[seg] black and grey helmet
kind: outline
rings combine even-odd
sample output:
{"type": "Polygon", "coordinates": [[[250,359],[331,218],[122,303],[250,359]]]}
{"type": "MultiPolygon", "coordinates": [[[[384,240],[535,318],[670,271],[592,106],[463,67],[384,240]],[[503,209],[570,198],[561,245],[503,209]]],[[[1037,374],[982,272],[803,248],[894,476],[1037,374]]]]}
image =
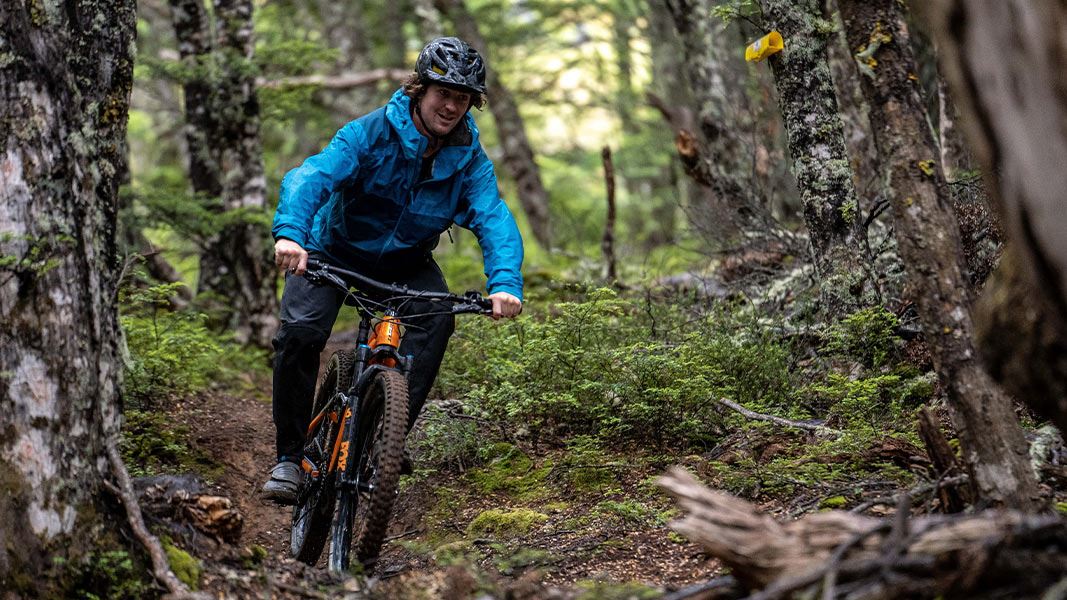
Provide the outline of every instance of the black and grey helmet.
{"type": "Polygon", "coordinates": [[[486,68],[482,57],[464,41],[454,37],[442,37],[430,41],[419,54],[416,64],[416,71],[421,81],[457,87],[480,94],[486,94],[486,68]]]}

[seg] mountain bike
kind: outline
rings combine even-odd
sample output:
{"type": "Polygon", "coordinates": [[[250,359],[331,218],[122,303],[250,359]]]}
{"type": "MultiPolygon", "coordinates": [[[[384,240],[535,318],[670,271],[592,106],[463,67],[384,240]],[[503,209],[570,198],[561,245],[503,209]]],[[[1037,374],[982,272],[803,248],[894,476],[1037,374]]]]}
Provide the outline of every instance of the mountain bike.
{"type": "Polygon", "coordinates": [[[351,555],[366,566],[372,566],[380,551],[398,491],[408,419],[408,378],[413,358],[399,353],[403,332],[413,318],[441,314],[492,314],[492,302],[474,291],[462,295],[414,290],[385,283],[312,259],[304,276],[313,284],[334,286],[345,294],[345,304],[356,307],[361,317],[354,348],[336,351],[331,357],[315,396],[301,464],[305,474],[292,515],[291,552],[294,557],[313,566],[318,560],[326,543],[330,542],[328,569],[335,573],[347,571],[351,555]],[[400,316],[412,301],[428,302],[435,310],[400,316]]]}

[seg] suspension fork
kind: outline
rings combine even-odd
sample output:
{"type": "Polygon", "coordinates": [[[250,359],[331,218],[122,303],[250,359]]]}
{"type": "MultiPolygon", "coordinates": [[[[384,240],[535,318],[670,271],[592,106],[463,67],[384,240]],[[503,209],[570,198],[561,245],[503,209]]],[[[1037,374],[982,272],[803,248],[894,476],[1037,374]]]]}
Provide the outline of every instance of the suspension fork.
{"type": "Polygon", "coordinates": [[[368,365],[370,350],[368,343],[371,327],[371,314],[361,312],[361,319],[357,336],[357,343],[351,388],[345,392],[348,398],[347,405],[338,434],[330,463],[330,471],[337,470],[337,481],[340,486],[347,486],[355,483],[354,469],[349,468],[358,463],[359,457],[354,455],[356,438],[359,429],[360,401],[357,384],[368,365]]]}

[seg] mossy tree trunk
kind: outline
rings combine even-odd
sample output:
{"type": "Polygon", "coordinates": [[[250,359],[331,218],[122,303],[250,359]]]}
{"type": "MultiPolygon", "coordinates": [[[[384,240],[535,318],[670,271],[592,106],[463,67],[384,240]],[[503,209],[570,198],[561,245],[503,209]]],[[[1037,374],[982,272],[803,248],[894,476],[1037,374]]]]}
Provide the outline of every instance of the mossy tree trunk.
{"type": "Polygon", "coordinates": [[[840,315],[880,302],[875,280],[870,273],[871,261],[866,251],[865,235],[844,140],[843,128],[827,57],[827,43],[833,32],[833,23],[823,18],[818,0],[760,0],[766,30],[778,30],[784,38],[785,49],[769,58],[779,96],[779,104],[786,126],[789,149],[804,209],[804,218],[808,227],[826,315],[840,315]]]}
{"type": "MultiPolygon", "coordinates": [[[[631,46],[634,36],[631,30],[634,26],[639,10],[630,0],[616,0],[609,6],[612,22],[612,42],[615,58],[618,86],[615,102],[616,112],[622,124],[623,131],[632,133],[636,131],[634,112],[637,106],[637,97],[634,84],[634,67],[631,46]]],[[[649,13],[655,13],[655,7],[649,7],[649,13]]],[[[655,15],[649,15],[649,19],[654,19],[655,15]]],[[[651,43],[655,44],[656,40],[652,38],[651,43]]]]}
{"type": "Polygon", "coordinates": [[[74,0],[63,3],[0,2],[0,142],[4,147],[0,162],[0,407],[0,589],[15,597],[62,597],[80,563],[115,519],[102,484],[110,476],[106,451],[118,433],[121,371],[116,295],[119,268],[115,240],[118,176],[121,171],[134,60],[135,4],[131,0],[74,0]]]}
{"type": "Polygon", "coordinates": [[[436,7],[433,0],[412,0],[412,11],[417,30],[424,41],[424,43],[436,38],[445,36],[445,32],[440,13],[436,7]]]}
{"type": "Polygon", "coordinates": [[[986,177],[987,189],[1009,237],[1000,268],[995,272],[979,302],[976,320],[980,348],[993,375],[1011,391],[1067,432],[1067,343],[1067,213],[1064,209],[1067,180],[1067,76],[1062,60],[1067,53],[1067,6],[1057,0],[933,0],[920,6],[937,44],[941,70],[950,86],[977,161],[986,177]]]}
{"type": "Polygon", "coordinates": [[[182,59],[189,71],[184,86],[187,148],[191,186],[197,194],[220,200],[216,206],[229,222],[203,242],[201,253],[198,292],[210,294],[215,306],[227,313],[237,340],[267,348],[278,325],[276,279],[265,219],[260,219],[268,212],[259,133],[259,113],[253,64],[252,0],[214,0],[215,31],[212,35],[210,18],[201,0],[171,0],[172,17],[182,59]]]}
{"type": "Polygon", "coordinates": [[[541,246],[547,249],[551,247],[552,239],[550,220],[549,195],[543,184],[538,166],[526,134],[525,125],[511,92],[504,86],[492,65],[489,49],[476,21],[463,0],[437,0],[436,6],[453,21],[457,35],[481,53],[487,64],[487,85],[489,100],[488,105],[496,123],[504,157],[503,164],[517,184],[518,197],[534,237],[541,246]]]}
{"type": "Polygon", "coordinates": [[[980,365],[972,341],[973,328],[959,233],[949,193],[940,164],[939,149],[928,124],[922,88],[915,75],[917,68],[900,4],[895,0],[839,0],[849,47],[863,63],[862,89],[871,110],[870,117],[878,152],[890,170],[890,200],[894,211],[896,238],[933,360],[952,410],[964,460],[979,500],[1022,510],[1033,509],[1037,494],[1036,481],[1028,460],[1027,446],[1011,401],[980,365]]]}

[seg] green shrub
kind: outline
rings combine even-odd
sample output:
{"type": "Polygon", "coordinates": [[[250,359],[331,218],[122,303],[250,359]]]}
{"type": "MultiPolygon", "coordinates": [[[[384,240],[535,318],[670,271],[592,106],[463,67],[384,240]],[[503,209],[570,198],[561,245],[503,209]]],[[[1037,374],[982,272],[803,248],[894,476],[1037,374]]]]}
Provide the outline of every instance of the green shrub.
{"type": "Polygon", "coordinates": [[[447,412],[435,404],[428,404],[424,409],[420,418],[421,427],[410,434],[406,441],[417,459],[416,466],[420,468],[424,466],[436,469],[448,469],[459,472],[480,464],[482,460],[479,455],[479,450],[484,439],[480,434],[477,423],[471,420],[451,418],[447,412]]]}
{"type": "Polygon", "coordinates": [[[463,397],[472,409],[491,422],[507,424],[513,436],[534,441],[590,436],[610,442],[650,443],[674,447],[712,445],[724,429],[723,419],[712,398],[723,396],[758,407],[789,405],[793,384],[790,379],[789,349],[765,327],[726,308],[695,318],[675,305],[647,305],[644,300],[623,300],[613,290],[599,289],[577,301],[557,303],[543,319],[524,318],[492,326],[470,320],[461,322],[438,383],[447,396],[463,397]],[[654,323],[684,323],[683,330],[650,332],[654,323]]]}
{"type": "Polygon", "coordinates": [[[153,586],[151,580],[145,580],[146,569],[144,565],[137,565],[126,550],[105,550],[91,554],[76,570],[77,581],[72,592],[74,597],[80,600],[137,600],[152,595],[153,586]]]}
{"type": "Polygon", "coordinates": [[[214,333],[206,326],[207,318],[204,314],[187,310],[172,310],[171,301],[182,283],[171,283],[140,289],[124,289],[121,296],[121,322],[129,354],[124,385],[124,393],[127,403],[134,408],[149,409],[159,406],[161,401],[198,391],[218,382],[231,385],[252,373],[265,372],[267,364],[264,351],[241,347],[225,336],[214,333]]]}
{"type": "Polygon", "coordinates": [[[832,326],[828,332],[824,350],[830,354],[847,357],[860,362],[869,369],[880,368],[893,360],[900,344],[900,338],[895,334],[899,323],[896,316],[881,306],[877,306],[855,312],[832,326]]]}
{"type": "Polygon", "coordinates": [[[181,283],[175,283],[134,290],[124,295],[123,314],[121,321],[130,355],[124,387],[126,400],[138,407],[148,408],[158,405],[158,400],[184,394],[205,387],[218,372],[218,361],[223,352],[221,344],[206,328],[204,315],[170,310],[170,300],[181,283]]]}

